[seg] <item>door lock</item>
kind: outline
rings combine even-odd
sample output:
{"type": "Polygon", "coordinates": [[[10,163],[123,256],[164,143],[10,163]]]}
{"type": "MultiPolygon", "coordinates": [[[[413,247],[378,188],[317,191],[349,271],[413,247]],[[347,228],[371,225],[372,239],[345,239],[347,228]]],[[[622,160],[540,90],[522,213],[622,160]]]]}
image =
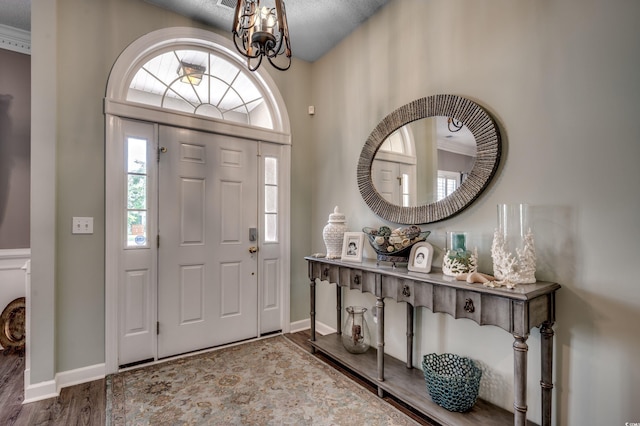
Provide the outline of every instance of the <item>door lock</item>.
{"type": "Polygon", "coordinates": [[[252,246],[249,248],[249,252],[252,254],[256,253],[258,251],[258,247],[254,246],[252,246]]]}

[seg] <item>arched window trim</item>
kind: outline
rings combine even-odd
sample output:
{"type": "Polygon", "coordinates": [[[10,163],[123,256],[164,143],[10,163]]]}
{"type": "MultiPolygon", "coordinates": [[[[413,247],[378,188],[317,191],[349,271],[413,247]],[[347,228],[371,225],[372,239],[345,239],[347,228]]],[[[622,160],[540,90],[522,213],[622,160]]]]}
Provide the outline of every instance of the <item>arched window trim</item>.
{"type": "Polygon", "coordinates": [[[118,58],[110,74],[127,77],[119,79],[110,78],[107,86],[105,100],[105,113],[122,117],[152,121],[156,121],[160,118],[167,124],[224,134],[248,137],[281,144],[291,144],[290,129],[286,107],[279,93],[269,90],[270,87],[276,87],[275,82],[263,68],[246,74],[259,87],[263,90],[264,99],[272,117],[274,130],[266,129],[220,119],[196,116],[178,111],[169,110],[148,105],[127,101],[127,94],[132,80],[138,70],[153,57],[168,51],[183,49],[203,49],[223,57],[241,68],[246,66],[244,59],[234,51],[234,47],[230,40],[212,32],[200,29],[185,27],[176,27],[158,30],[147,34],[129,45],[118,58]]]}

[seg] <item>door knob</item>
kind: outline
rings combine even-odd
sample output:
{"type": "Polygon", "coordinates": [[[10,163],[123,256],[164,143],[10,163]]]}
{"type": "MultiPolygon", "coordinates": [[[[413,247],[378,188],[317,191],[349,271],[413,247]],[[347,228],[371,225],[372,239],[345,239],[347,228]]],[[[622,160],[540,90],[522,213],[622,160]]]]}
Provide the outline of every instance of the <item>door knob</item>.
{"type": "Polygon", "coordinates": [[[255,246],[251,246],[249,249],[249,252],[252,254],[256,253],[258,250],[259,249],[255,246]]]}

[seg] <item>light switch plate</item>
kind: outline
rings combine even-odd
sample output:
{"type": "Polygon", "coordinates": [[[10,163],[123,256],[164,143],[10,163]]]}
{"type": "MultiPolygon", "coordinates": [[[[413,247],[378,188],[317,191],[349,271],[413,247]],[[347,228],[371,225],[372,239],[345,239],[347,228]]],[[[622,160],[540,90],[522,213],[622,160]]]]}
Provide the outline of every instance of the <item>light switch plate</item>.
{"type": "Polygon", "coordinates": [[[73,217],[72,226],[72,234],[93,234],[93,217],[73,217]]]}

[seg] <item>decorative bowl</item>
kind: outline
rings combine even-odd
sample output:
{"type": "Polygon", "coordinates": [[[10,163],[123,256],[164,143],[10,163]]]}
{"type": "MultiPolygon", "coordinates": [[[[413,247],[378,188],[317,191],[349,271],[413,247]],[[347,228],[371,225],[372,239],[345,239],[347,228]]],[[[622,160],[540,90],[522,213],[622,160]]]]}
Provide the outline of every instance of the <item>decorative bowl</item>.
{"type": "Polygon", "coordinates": [[[411,249],[414,244],[426,240],[431,231],[423,231],[416,225],[403,228],[399,228],[392,230],[387,226],[383,226],[376,228],[364,227],[363,231],[367,236],[370,244],[376,253],[378,261],[386,261],[402,263],[408,263],[411,249]]]}
{"type": "Polygon", "coordinates": [[[477,399],[482,372],[473,360],[455,354],[447,353],[440,354],[432,353],[424,355],[422,366],[428,392],[435,403],[450,411],[465,412],[472,408],[477,399]]]}

